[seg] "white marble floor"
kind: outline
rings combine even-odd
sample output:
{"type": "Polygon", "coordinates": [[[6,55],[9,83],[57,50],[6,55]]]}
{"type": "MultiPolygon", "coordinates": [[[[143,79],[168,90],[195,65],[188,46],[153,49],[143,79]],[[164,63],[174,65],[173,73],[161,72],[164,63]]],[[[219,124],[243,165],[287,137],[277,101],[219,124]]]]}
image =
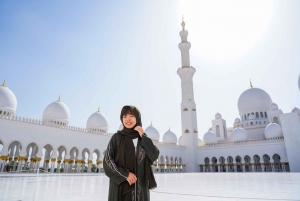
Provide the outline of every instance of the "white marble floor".
{"type": "MultiPolygon", "coordinates": [[[[168,201],[172,200],[181,201],[192,201],[199,200],[212,201],[234,200],[232,201],[245,200],[287,200],[289,201],[300,200],[300,173],[183,173],[181,174],[156,174],[155,176],[158,184],[158,188],[151,191],[151,200],[156,201],[168,201]]],[[[103,174],[39,174],[39,177],[33,174],[0,173],[0,201],[27,201],[31,200],[40,201],[77,201],[96,200],[103,201],[107,200],[108,194],[108,178],[103,174]]]]}

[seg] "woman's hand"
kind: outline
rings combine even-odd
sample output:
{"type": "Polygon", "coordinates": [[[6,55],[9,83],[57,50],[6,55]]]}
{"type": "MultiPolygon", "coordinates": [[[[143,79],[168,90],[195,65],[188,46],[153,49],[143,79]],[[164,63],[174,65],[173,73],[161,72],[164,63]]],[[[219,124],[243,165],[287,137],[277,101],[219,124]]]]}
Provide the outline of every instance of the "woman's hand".
{"type": "Polygon", "coordinates": [[[142,136],[144,132],[143,128],[139,126],[137,126],[133,129],[139,132],[140,137],[142,137],[142,136]]]}
{"type": "Polygon", "coordinates": [[[127,178],[127,180],[129,184],[130,185],[134,184],[137,180],[136,176],[132,173],[130,171],[129,174],[127,178]]]}

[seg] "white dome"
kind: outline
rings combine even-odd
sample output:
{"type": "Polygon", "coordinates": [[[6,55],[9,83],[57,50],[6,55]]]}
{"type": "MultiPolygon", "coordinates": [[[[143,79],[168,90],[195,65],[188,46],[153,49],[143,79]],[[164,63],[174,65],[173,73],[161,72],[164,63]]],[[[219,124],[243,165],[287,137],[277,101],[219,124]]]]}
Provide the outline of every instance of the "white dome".
{"type": "Polygon", "coordinates": [[[240,119],[238,118],[236,118],[234,122],[236,123],[240,123],[240,119]]]}
{"type": "Polygon", "coordinates": [[[248,139],[248,135],[246,131],[242,128],[236,128],[232,131],[231,136],[231,140],[235,142],[238,141],[247,141],[248,139]]]}
{"type": "Polygon", "coordinates": [[[290,112],[294,112],[298,113],[299,116],[300,114],[300,109],[296,107],[294,107],[294,109],[290,112]]]}
{"type": "Polygon", "coordinates": [[[177,144],[177,136],[170,130],[168,130],[163,136],[163,143],[170,144],[177,144]]]}
{"type": "Polygon", "coordinates": [[[255,115],[251,114],[248,116],[249,121],[250,120],[254,120],[256,118],[255,115]]]}
{"type": "Polygon", "coordinates": [[[204,134],[203,139],[204,143],[207,144],[216,144],[218,141],[216,135],[216,134],[211,131],[208,131],[208,132],[204,134]]]}
{"type": "Polygon", "coordinates": [[[221,119],[222,117],[223,116],[219,113],[216,113],[215,115],[215,119],[221,119]]]}
{"type": "Polygon", "coordinates": [[[201,139],[199,137],[198,139],[198,146],[201,146],[203,143],[201,139]]]}
{"type": "Polygon", "coordinates": [[[283,137],[283,134],[281,126],[275,123],[271,123],[267,125],[264,131],[265,137],[267,139],[281,137],[283,137]]]}
{"type": "Polygon", "coordinates": [[[44,111],[43,116],[43,121],[50,122],[54,122],[54,121],[63,123],[68,124],[70,120],[70,113],[69,109],[66,104],[65,105],[62,101],[58,100],[48,105],[44,111]]]}
{"type": "Polygon", "coordinates": [[[147,136],[153,140],[158,141],[159,141],[160,137],[160,135],[157,129],[151,125],[145,129],[145,132],[147,136]]]}
{"type": "Polygon", "coordinates": [[[123,130],[124,127],[122,123],[119,127],[118,131],[119,129],[119,131],[123,130]]]}
{"type": "Polygon", "coordinates": [[[7,87],[6,88],[6,83],[5,80],[2,86],[0,86],[0,109],[1,111],[5,111],[11,113],[15,113],[17,106],[17,101],[16,97],[12,91],[7,87]]]}
{"type": "Polygon", "coordinates": [[[106,132],[108,129],[108,122],[106,116],[103,114],[98,110],[98,111],[94,113],[89,117],[87,121],[86,128],[87,130],[98,131],[102,131],[106,132]]]}
{"type": "Polygon", "coordinates": [[[270,110],[278,110],[278,105],[276,103],[272,103],[270,106],[270,110]]]}
{"type": "Polygon", "coordinates": [[[181,135],[178,141],[178,144],[181,146],[186,146],[187,144],[187,135],[181,135]]]}
{"type": "Polygon", "coordinates": [[[240,113],[254,109],[259,108],[264,108],[269,109],[269,107],[272,102],[271,98],[264,90],[257,88],[250,88],[242,93],[239,98],[238,101],[238,109],[240,113]]]}

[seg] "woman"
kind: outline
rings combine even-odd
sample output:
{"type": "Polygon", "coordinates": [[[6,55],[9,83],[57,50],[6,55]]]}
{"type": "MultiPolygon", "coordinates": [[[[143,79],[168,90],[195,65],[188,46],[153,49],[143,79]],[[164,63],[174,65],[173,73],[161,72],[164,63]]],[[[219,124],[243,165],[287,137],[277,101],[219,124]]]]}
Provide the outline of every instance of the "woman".
{"type": "Polygon", "coordinates": [[[156,188],[156,183],[151,166],[157,159],[159,154],[159,150],[147,136],[142,128],[141,115],[138,109],[133,106],[124,106],[121,111],[120,118],[124,128],[113,135],[109,143],[106,151],[104,155],[103,166],[105,173],[110,179],[108,201],[150,201],[149,189],[156,188]],[[136,144],[136,149],[134,144],[134,143],[136,144]]]}

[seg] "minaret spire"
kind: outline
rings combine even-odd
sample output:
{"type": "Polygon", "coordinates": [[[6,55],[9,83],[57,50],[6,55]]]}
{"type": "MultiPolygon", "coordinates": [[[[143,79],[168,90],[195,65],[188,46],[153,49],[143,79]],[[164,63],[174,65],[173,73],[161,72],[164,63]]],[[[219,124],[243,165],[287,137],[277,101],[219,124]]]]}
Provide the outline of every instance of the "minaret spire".
{"type": "Polygon", "coordinates": [[[250,78],[250,87],[253,88],[253,86],[250,78]]]}
{"type": "Polygon", "coordinates": [[[182,29],[184,32],[185,28],[184,15],[182,17],[182,24],[181,22],[182,29]]]}
{"type": "Polygon", "coordinates": [[[6,81],[5,79],[2,85],[4,87],[6,87],[6,81]]]}

